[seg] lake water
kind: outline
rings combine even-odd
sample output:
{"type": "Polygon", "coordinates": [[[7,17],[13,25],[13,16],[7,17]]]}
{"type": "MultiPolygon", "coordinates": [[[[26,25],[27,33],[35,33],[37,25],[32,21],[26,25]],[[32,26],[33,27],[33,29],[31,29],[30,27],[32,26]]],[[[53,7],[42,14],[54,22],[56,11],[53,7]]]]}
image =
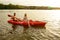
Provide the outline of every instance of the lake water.
{"type": "Polygon", "coordinates": [[[60,40],[60,10],[0,10],[0,40],[60,40]],[[24,28],[18,25],[18,29],[17,27],[16,31],[13,32],[13,34],[7,33],[12,30],[12,26],[11,28],[12,25],[8,23],[7,24],[7,20],[11,19],[6,15],[11,14],[12,16],[14,12],[17,13],[16,17],[23,19],[25,13],[27,13],[28,17],[28,19],[36,20],[48,22],[47,23],[45,26],[47,28],[35,28],[31,27],[26,30],[26,33],[23,33],[24,28]]]}

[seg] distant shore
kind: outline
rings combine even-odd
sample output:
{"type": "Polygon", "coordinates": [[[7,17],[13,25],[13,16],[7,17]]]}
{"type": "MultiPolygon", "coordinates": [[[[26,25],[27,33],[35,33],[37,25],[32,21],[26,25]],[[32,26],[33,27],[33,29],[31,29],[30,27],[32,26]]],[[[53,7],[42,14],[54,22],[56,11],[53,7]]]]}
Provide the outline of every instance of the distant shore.
{"type": "Polygon", "coordinates": [[[21,10],[19,9],[24,10],[22,9],[27,10],[60,10],[60,7],[56,7],[44,6],[29,6],[19,5],[7,4],[9,5],[1,4],[0,5],[0,10],[5,10],[3,9],[8,10],[21,10]]]}

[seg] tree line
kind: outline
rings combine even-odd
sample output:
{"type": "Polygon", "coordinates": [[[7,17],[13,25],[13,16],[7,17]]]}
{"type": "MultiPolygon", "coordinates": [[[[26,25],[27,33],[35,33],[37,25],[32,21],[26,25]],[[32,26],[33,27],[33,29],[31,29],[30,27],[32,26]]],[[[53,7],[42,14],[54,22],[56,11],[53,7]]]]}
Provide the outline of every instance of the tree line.
{"type": "Polygon", "coordinates": [[[0,5],[0,9],[53,9],[51,7],[45,6],[29,6],[19,5],[7,4],[9,5],[1,4],[0,5]]]}

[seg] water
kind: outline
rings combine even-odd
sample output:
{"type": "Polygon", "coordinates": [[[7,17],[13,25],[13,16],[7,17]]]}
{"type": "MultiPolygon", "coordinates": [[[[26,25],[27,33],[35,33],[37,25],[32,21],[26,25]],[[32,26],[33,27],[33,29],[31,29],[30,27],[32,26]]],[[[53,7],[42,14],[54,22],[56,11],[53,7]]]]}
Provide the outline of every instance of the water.
{"type": "Polygon", "coordinates": [[[60,40],[60,10],[0,10],[0,40],[60,40]],[[24,15],[24,13],[27,13],[28,17],[28,19],[37,20],[42,21],[46,21],[48,23],[44,26],[47,28],[35,28],[31,27],[27,29],[25,33],[23,33],[24,28],[18,25],[18,29],[17,27],[16,31],[13,32],[13,34],[7,33],[12,30],[12,26],[11,28],[12,25],[8,23],[7,24],[7,20],[11,19],[6,15],[11,14],[12,16],[14,12],[18,14],[16,16],[19,18],[23,19],[24,15]]]}

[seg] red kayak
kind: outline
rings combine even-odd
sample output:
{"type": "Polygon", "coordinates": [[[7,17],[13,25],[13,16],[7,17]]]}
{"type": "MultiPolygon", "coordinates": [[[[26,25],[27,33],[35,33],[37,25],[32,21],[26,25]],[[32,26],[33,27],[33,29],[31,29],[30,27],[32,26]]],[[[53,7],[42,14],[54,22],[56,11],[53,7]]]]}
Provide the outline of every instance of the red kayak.
{"type": "Polygon", "coordinates": [[[31,25],[29,26],[35,27],[33,26],[38,27],[36,26],[42,27],[40,26],[45,27],[46,22],[39,21],[35,21],[29,20],[29,23],[25,21],[18,21],[8,20],[8,24],[9,23],[16,25],[20,25],[25,27],[31,25]]]}

